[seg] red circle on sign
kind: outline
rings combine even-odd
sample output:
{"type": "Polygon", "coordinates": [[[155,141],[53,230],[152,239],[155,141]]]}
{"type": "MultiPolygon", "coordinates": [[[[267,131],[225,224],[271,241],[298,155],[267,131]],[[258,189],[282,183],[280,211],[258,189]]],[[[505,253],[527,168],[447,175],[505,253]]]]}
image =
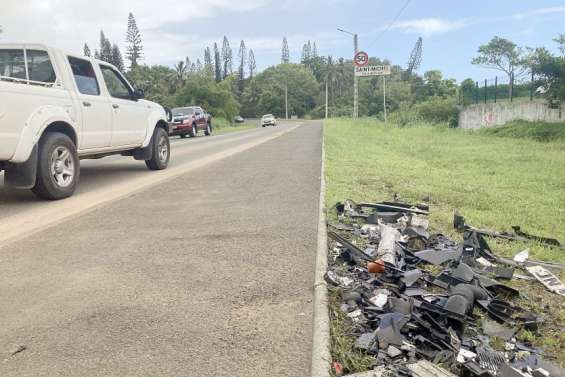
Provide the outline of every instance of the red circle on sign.
{"type": "Polygon", "coordinates": [[[363,67],[368,65],[369,63],[369,57],[367,53],[362,51],[359,52],[354,55],[354,65],[358,67],[363,67]]]}

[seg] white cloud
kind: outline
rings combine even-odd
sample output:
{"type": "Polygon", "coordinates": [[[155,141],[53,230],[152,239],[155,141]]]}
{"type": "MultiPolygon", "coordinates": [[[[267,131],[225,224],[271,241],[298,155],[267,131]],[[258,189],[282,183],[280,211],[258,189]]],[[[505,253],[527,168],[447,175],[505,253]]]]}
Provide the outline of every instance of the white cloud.
{"type": "Polygon", "coordinates": [[[464,19],[456,20],[448,20],[437,18],[424,18],[420,19],[416,19],[398,22],[391,27],[391,29],[397,29],[409,33],[420,34],[426,36],[430,36],[436,34],[442,34],[447,32],[461,29],[468,25],[468,21],[464,19]]]}
{"type": "Polygon", "coordinates": [[[527,12],[513,14],[512,17],[515,19],[520,20],[528,18],[533,16],[540,15],[544,15],[560,13],[564,13],[565,11],[565,6],[557,6],[555,7],[548,7],[535,9],[531,11],[527,12]]]}
{"type": "Polygon", "coordinates": [[[98,46],[99,32],[102,28],[109,39],[124,48],[128,13],[133,11],[143,38],[147,63],[153,64],[181,60],[185,55],[197,54],[201,56],[206,45],[211,42],[198,35],[176,34],[165,32],[167,25],[174,22],[185,22],[189,24],[191,20],[210,17],[220,12],[245,12],[271,4],[272,0],[158,0],[158,2],[137,0],[1,0],[0,24],[3,28],[2,42],[40,42],[77,52],[81,50],[84,42],[88,43],[92,49],[98,46]]]}

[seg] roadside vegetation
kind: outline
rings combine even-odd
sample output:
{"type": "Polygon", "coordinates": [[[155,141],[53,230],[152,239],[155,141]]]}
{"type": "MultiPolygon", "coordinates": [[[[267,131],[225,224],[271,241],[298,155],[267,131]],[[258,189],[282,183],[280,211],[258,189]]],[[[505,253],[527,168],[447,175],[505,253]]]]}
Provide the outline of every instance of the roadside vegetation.
{"type": "MultiPolygon", "coordinates": [[[[510,231],[512,225],[519,225],[525,232],[565,240],[565,140],[560,136],[553,140],[536,141],[542,131],[550,125],[517,123],[518,131],[506,131],[508,136],[492,137],[493,129],[488,132],[468,132],[458,129],[450,129],[446,123],[433,125],[423,123],[413,127],[403,127],[391,122],[386,124],[374,119],[353,120],[343,119],[325,121],[324,126],[326,158],[326,203],[330,217],[335,216],[334,203],[350,198],[357,202],[372,202],[391,199],[397,193],[402,201],[417,203],[430,201],[430,228],[460,241],[462,237],[453,230],[453,213],[457,210],[475,227],[510,231]]],[[[523,294],[520,305],[541,315],[545,321],[537,333],[522,330],[517,335],[520,340],[545,349],[547,357],[565,367],[565,334],[561,331],[565,325],[565,308],[559,298],[545,289],[540,283],[513,279],[509,283],[523,294]]],[[[367,357],[353,349],[355,338],[348,335],[348,322],[339,313],[339,291],[330,293],[332,357],[352,372],[367,370],[367,357]]],[[[530,247],[530,258],[565,263],[565,256],[563,250],[544,247],[534,242],[526,243],[487,239],[491,248],[497,255],[511,256],[530,247]]],[[[565,270],[556,275],[565,282],[565,270]]]]}
{"type": "Polygon", "coordinates": [[[511,138],[520,138],[533,140],[543,142],[557,142],[555,141],[565,142],[565,122],[561,123],[529,122],[529,121],[518,120],[504,124],[506,125],[490,128],[483,128],[474,132],[481,135],[511,138]]]}

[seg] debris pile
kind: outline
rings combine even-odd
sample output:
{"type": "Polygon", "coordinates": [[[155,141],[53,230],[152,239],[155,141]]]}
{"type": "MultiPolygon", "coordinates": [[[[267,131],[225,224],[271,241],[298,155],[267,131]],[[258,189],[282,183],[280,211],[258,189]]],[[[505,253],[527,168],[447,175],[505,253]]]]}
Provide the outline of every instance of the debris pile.
{"type": "MultiPolygon", "coordinates": [[[[352,336],[356,338],[355,348],[374,359],[372,375],[383,368],[395,375],[410,376],[415,374],[412,365],[419,363],[439,365],[448,373],[473,376],[564,376],[564,371],[543,359],[543,351],[517,341],[516,335],[519,330],[526,329],[535,332],[542,321],[540,317],[515,304],[521,293],[504,283],[518,275],[528,258],[528,251],[520,252],[513,261],[499,258],[490,249],[485,236],[518,237],[530,239],[535,237],[515,229],[516,235],[483,231],[467,225],[461,216],[455,214],[454,227],[463,233],[463,242],[459,243],[442,234],[429,233],[429,207],[423,204],[413,205],[397,201],[376,203],[356,203],[351,200],[336,204],[340,222],[327,225],[330,242],[329,266],[325,278],[331,288],[341,291],[340,313],[353,328],[352,336]]],[[[544,268],[534,263],[527,270],[554,293],[559,301],[565,293],[562,283],[544,268]]],[[[537,237],[538,241],[562,247],[559,241],[537,237]]],[[[341,366],[334,363],[334,373],[339,375],[341,366]]]]}

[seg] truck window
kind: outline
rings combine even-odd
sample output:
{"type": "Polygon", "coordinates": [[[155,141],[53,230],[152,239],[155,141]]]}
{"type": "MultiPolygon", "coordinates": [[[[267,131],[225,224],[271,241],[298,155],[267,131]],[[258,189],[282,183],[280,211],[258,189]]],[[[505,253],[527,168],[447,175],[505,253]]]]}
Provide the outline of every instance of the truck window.
{"type": "Polygon", "coordinates": [[[0,75],[1,77],[17,79],[25,80],[27,79],[26,75],[23,49],[2,49],[0,52],[0,75]]]}
{"type": "Polygon", "coordinates": [[[68,57],[69,62],[72,70],[77,87],[80,93],[88,95],[100,95],[100,90],[92,64],[87,60],[80,59],[72,57],[68,57]]]}
{"type": "Polygon", "coordinates": [[[39,82],[50,83],[54,83],[56,79],[56,75],[48,55],[47,51],[35,50],[26,50],[27,61],[28,67],[29,76],[29,80],[39,82]]]}
{"type": "Polygon", "coordinates": [[[101,70],[103,75],[106,86],[111,96],[116,98],[125,99],[131,99],[132,94],[128,85],[124,81],[124,80],[115,70],[108,66],[100,65],[101,70]]]}

